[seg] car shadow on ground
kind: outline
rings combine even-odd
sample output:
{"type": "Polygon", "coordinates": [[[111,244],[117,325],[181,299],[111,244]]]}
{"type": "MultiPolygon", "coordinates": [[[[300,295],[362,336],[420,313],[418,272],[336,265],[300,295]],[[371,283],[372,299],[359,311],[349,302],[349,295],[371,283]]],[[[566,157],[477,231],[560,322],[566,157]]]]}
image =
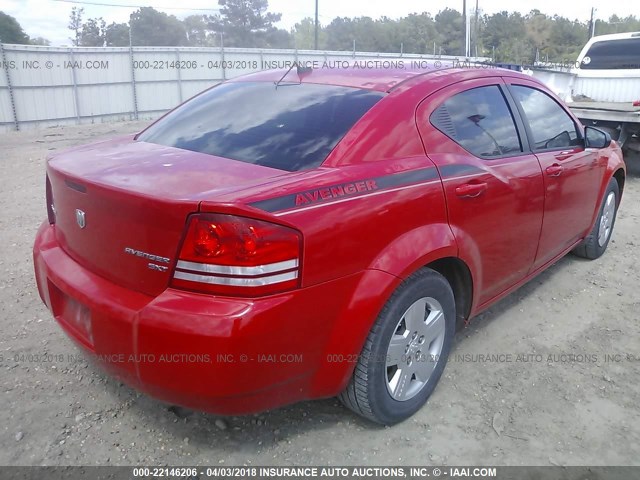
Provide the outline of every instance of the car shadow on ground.
{"type": "Polygon", "coordinates": [[[533,278],[525,284],[476,316],[472,318],[470,324],[464,329],[460,331],[456,337],[456,344],[466,337],[459,334],[472,328],[486,328],[488,325],[497,320],[516,305],[529,297],[535,296],[537,289],[547,283],[556,274],[569,267],[572,262],[589,262],[591,261],[571,254],[567,255],[533,278]]]}
{"type": "Polygon", "coordinates": [[[637,179],[640,178],[640,152],[638,153],[627,153],[624,157],[628,177],[637,179]]]}

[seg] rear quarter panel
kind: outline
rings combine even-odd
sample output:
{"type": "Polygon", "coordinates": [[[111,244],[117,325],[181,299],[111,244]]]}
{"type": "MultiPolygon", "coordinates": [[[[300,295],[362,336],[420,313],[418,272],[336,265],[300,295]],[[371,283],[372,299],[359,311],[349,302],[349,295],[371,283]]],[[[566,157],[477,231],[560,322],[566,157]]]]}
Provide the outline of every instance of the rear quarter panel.
{"type": "Polygon", "coordinates": [[[330,187],[333,180],[339,184],[350,179],[376,179],[377,184],[383,185],[383,179],[403,178],[410,183],[369,192],[362,196],[326,204],[321,203],[275,214],[278,219],[285,220],[303,232],[304,238],[302,273],[303,288],[361,272],[358,282],[338,318],[326,318],[330,331],[313,385],[314,395],[321,396],[334,395],[344,388],[355,366],[355,360],[377,315],[400,282],[414,271],[433,260],[458,254],[456,244],[447,222],[446,209],[440,178],[435,168],[426,156],[391,160],[383,160],[372,165],[344,167],[336,171],[336,178],[324,177],[325,187],[330,187]],[[420,178],[432,178],[410,182],[413,174],[420,178]],[[336,358],[345,360],[336,362],[336,358]]]}
{"type": "MultiPolygon", "coordinates": [[[[245,215],[263,218],[297,228],[303,235],[302,288],[357,274],[358,280],[351,291],[344,293],[346,303],[338,318],[326,318],[327,341],[313,383],[313,396],[332,396],[343,390],[352,372],[358,355],[371,327],[387,300],[404,278],[423,266],[440,258],[457,256],[458,248],[448,223],[447,212],[441,179],[435,166],[426,155],[418,131],[415,118],[416,107],[432,89],[432,85],[420,85],[392,92],[369,111],[341,141],[319,169],[296,174],[229,198],[227,203],[245,203],[249,209],[245,215]],[[345,188],[349,184],[375,186],[356,193],[335,198],[323,198],[335,187],[345,188]],[[330,361],[332,355],[348,355],[343,362],[330,361]]],[[[220,211],[221,202],[204,202],[200,205],[202,211],[220,211]]],[[[301,312],[300,322],[310,321],[311,316],[301,312]]],[[[438,78],[435,84],[445,86],[449,82],[438,78]]],[[[310,325],[309,332],[317,326],[310,325]]]]}
{"type": "Polygon", "coordinates": [[[355,360],[363,345],[371,327],[387,300],[403,279],[424,265],[440,258],[457,255],[457,246],[448,224],[446,206],[440,177],[435,166],[425,154],[415,122],[415,107],[424,95],[412,93],[398,102],[381,102],[350,131],[319,170],[306,173],[292,183],[274,185],[249,201],[258,215],[264,215],[263,207],[270,207],[273,220],[299,229],[304,236],[302,274],[303,288],[359,273],[357,282],[338,318],[327,318],[328,337],[312,387],[314,396],[332,396],[344,388],[355,366],[355,360]],[[373,186],[352,196],[322,199],[322,194],[336,187],[344,187],[351,184],[373,186]],[[262,201],[283,197],[286,202],[279,204],[262,201]],[[336,355],[346,361],[335,362],[336,355]]]}

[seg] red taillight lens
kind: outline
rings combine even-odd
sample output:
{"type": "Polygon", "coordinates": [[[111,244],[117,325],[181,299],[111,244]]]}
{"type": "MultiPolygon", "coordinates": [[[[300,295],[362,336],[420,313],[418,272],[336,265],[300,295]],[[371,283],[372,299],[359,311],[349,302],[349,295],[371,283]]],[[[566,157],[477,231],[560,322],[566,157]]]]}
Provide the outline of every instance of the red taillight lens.
{"type": "Polygon", "coordinates": [[[222,295],[247,296],[259,296],[286,291],[298,287],[300,279],[301,234],[292,228],[255,219],[219,214],[198,214],[190,217],[171,285],[177,288],[222,295]]]}

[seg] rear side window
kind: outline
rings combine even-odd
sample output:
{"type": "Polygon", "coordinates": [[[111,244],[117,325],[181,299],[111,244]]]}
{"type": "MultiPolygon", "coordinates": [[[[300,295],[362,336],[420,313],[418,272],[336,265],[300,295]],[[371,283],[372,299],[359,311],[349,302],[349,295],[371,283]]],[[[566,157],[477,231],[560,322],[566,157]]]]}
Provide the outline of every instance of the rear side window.
{"type": "Polygon", "coordinates": [[[593,43],[589,48],[580,65],[581,69],[597,70],[598,69],[640,69],[640,37],[625,39],[600,41],[593,43]]]}
{"type": "Polygon", "coordinates": [[[516,99],[522,106],[533,136],[533,149],[538,150],[568,148],[581,145],[582,140],[578,135],[576,126],[573,120],[558,103],[545,93],[533,88],[517,85],[512,85],[512,90],[516,99]]]}
{"type": "Polygon", "coordinates": [[[484,158],[498,157],[522,152],[521,144],[511,112],[501,91],[498,86],[493,85],[471,89],[455,95],[447,100],[433,112],[430,118],[431,123],[439,130],[474,155],[484,158]]]}
{"type": "Polygon", "coordinates": [[[277,87],[273,83],[261,82],[238,82],[219,85],[187,102],[149,128],[139,136],[138,140],[224,157],[269,167],[290,171],[303,170],[319,166],[349,129],[374,105],[383,97],[383,93],[344,87],[309,84],[283,84],[277,87]]]}

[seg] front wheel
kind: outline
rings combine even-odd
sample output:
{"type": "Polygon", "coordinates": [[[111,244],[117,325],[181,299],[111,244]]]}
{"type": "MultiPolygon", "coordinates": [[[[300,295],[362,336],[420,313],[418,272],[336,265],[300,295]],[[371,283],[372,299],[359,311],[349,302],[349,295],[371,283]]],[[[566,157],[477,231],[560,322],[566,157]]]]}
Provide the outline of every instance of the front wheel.
{"type": "Polygon", "coordinates": [[[573,251],[574,254],[581,257],[591,259],[597,259],[604,253],[608,245],[614,227],[619,200],[619,187],[615,178],[612,178],[609,183],[604,195],[595,224],[592,230],[586,238],[573,251]]]}
{"type": "Polygon", "coordinates": [[[425,267],[408,278],[398,287],[385,306],[370,331],[349,384],[339,397],[343,404],[363,417],[385,425],[395,424],[411,416],[424,405],[433,391],[445,368],[455,331],[455,304],[453,292],[447,280],[440,274],[425,267]]]}

